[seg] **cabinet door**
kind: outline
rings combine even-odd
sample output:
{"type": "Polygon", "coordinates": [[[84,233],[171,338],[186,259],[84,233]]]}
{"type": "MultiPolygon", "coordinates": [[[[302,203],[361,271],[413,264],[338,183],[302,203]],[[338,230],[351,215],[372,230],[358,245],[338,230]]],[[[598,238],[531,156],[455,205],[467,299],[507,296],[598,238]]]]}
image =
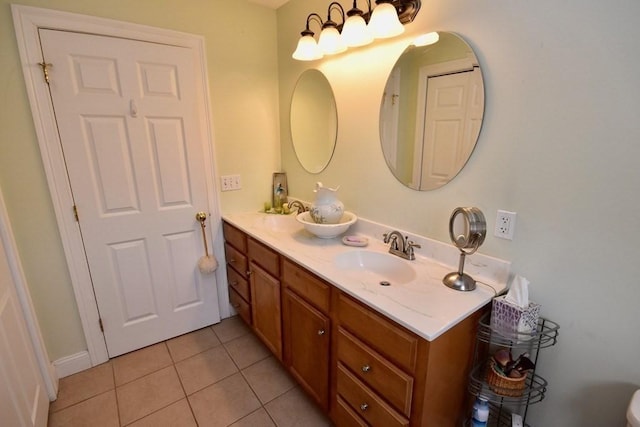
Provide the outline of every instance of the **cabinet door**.
{"type": "Polygon", "coordinates": [[[270,275],[256,264],[252,262],[250,280],[252,301],[251,305],[253,325],[255,333],[259,336],[268,348],[282,361],[282,341],[281,318],[280,284],[279,280],[270,275]]]}
{"type": "Polygon", "coordinates": [[[330,323],[328,318],[287,288],[283,297],[285,363],[294,377],[313,397],[324,410],[328,411],[329,381],[329,367],[330,323]]]}

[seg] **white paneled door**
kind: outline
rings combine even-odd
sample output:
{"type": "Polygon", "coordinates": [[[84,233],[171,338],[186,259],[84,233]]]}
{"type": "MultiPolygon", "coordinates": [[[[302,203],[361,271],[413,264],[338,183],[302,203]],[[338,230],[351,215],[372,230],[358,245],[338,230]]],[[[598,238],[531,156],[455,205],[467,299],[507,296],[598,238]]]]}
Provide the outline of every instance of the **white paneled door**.
{"type": "Polygon", "coordinates": [[[470,71],[453,73],[428,78],[426,100],[426,105],[423,132],[422,174],[420,188],[433,188],[447,182],[455,176],[464,165],[474,147],[481,126],[484,102],[484,93],[482,89],[481,73],[479,68],[475,67],[470,71]]]}
{"type": "Polygon", "coordinates": [[[22,311],[15,290],[15,285],[12,280],[12,273],[8,264],[6,252],[2,239],[0,239],[0,426],[45,426],[47,422],[47,416],[49,401],[36,359],[22,311]]]}
{"type": "Polygon", "coordinates": [[[205,138],[203,113],[198,109],[194,52],[187,48],[112,37],[40,29],[40,37],[50,80],[49,86],[73,197],[109,355],[111,357],[215,323],[220,319],[215,275],[202,275],[197,268],[197,261],[204,251],[200,226],[194,215],[199,211],[207,211],[210,201],[207,192],[203,146],[205,138]]]}

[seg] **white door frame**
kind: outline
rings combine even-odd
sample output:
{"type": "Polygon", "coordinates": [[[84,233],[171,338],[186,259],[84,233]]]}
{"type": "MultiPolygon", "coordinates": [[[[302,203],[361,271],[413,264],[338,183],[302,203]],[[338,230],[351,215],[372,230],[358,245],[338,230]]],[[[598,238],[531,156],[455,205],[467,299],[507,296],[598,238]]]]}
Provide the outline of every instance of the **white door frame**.
{"type": "MultiPolygon", "coordinates": [[[[13,4],[12,8],[13,18],[24,76],[41,153],[67,263],[92,366],[105,362],[108,358],[107,348],[99,324],[98,310],[84,253],[79,226],[73,214],[73,201],[50,97],[39,64],[42,60],[38,29],[42,27],[54,29],[118,37],[190,48],[195,51],[201,70],[203,92],[198,100],[201,110],[205,113],[203,129],[205,133],[203,148],[211,223],[208,231],[212,233],[213,253],[219,259],[225,259],[221,227],[220,198],[216,180],[213,131],[212,126],[204,38],[200,36],[108,19],[13,4]]],[[[221,318],[228,317],[230,312],[228,300],[226,275],[222,267],[216,271],[221,318]]]]}
{"type": "Polygon", "coordinates": [[[54,366],[49,360],[46,349],[37,320],[32,302],[18,253],[5,204],[2,192],[0,190],[0,240],[4,246],[11,275],[22,313],[40,372],[43,379],[47,394],[50,401],[55,400],[58,388],[58,377],[54,366]]]}

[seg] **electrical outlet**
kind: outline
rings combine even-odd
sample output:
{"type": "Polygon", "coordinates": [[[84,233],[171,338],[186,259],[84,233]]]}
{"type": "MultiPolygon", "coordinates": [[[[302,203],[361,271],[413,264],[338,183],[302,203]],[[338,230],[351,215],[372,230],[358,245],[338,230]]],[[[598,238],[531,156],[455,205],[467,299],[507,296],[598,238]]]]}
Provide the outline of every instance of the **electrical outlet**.
{"type": "Polygon", "coordinates": [[[222,186],[221,191],[228,191],[237,190],[241,189],[241,180],[240,175],[224,175],[226,176],[221,176],[221,180],[222,186]]]}
{"type": "Polygon", "coordinates": [[[513,240],[514,233],[515,229],[516,217],[516,213],[502,210],[498,210],[497,213],[495,225],[494,234],[497,237],[509,240],[513,240]]]}

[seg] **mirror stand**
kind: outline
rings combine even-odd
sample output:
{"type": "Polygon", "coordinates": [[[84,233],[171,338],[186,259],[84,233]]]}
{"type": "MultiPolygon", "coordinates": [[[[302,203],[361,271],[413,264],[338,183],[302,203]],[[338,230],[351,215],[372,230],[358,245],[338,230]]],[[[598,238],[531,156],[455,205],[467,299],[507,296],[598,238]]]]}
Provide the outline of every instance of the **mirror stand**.
{"type": "MultiPolygon", "coordinates": [[[[457,272],[452,272],[446,275],[443,280],[443,283],[450,288],[461,291],[473,291],[476,287],[476,281],[472,277],[467,274],[463,272],[464,267],[465,257],[467,253],[461,249],[459,264],[457,272]]],[[[474,252],[470,252],[470,254],[474,252]]]]}

